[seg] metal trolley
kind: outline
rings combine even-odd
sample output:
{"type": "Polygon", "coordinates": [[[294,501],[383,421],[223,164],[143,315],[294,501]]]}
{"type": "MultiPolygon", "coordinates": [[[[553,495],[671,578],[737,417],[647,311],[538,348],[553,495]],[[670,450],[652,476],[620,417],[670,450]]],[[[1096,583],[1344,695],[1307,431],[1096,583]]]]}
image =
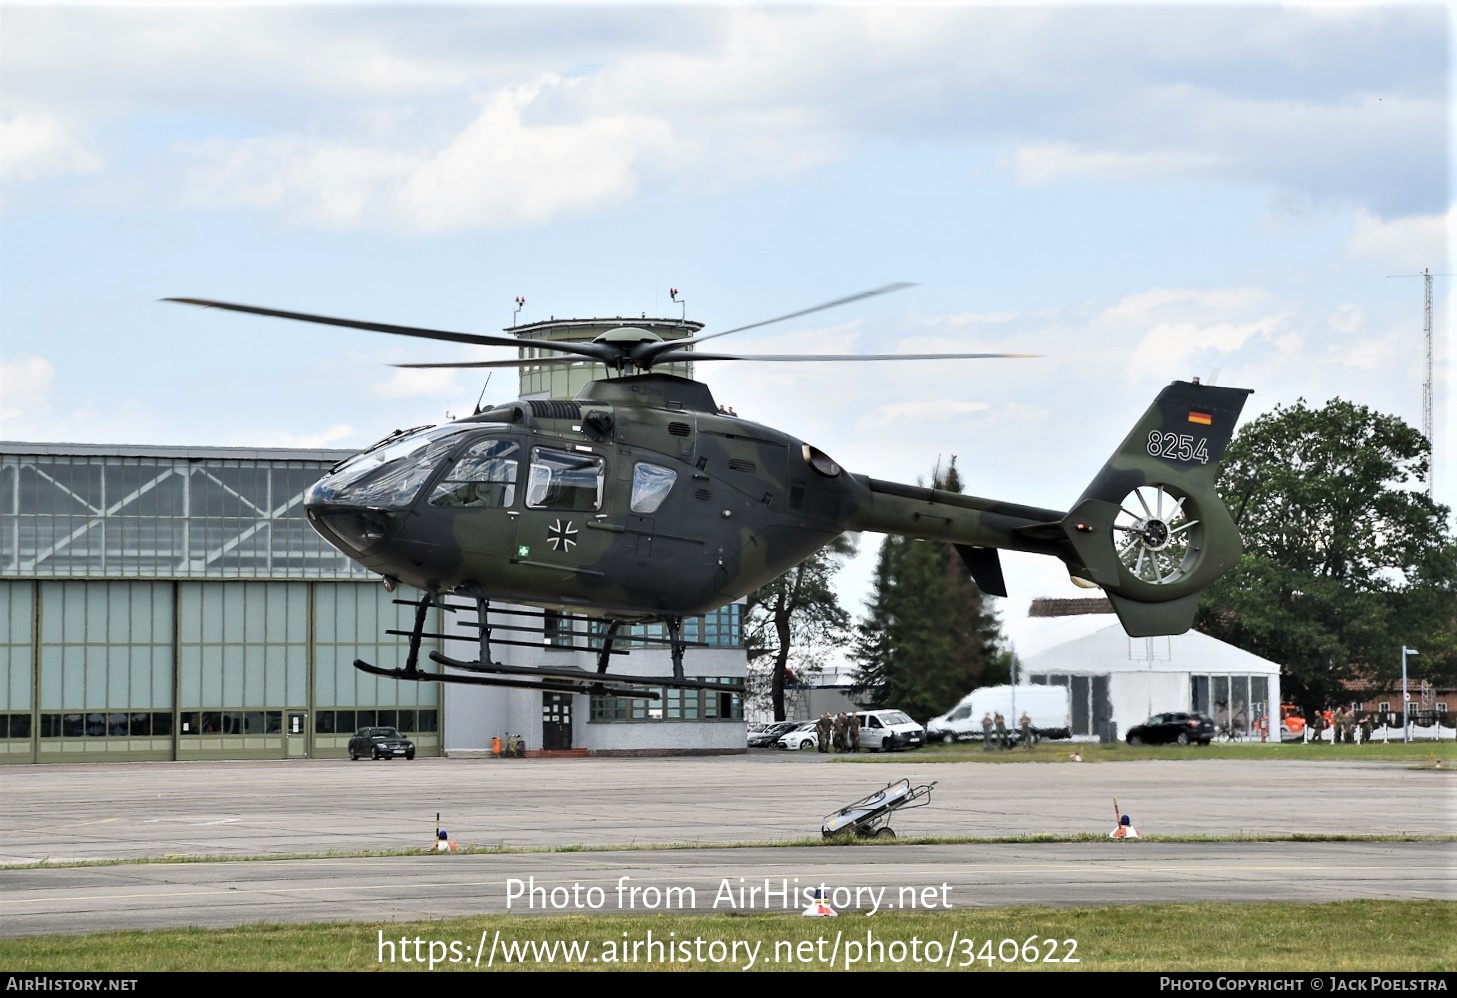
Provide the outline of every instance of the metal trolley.
{"type": "Polygon", "coordinates": [[[849,832],[861,837],[894,838],[897,834],[888,825],[894,812],[903,808],[929,805],[930,794],[937,781],[912,788],[909,779],[902,779],[824,818],[822,833],[826,839],[849,832]]]}

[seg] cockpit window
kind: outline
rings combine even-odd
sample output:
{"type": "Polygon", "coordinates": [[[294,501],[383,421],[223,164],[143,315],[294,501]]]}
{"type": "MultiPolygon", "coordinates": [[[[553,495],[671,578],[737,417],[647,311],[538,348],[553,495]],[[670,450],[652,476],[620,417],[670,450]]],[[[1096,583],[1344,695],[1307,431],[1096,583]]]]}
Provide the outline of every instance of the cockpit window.
{"type": "Polygon", "coordinates": [[[601,508],[604,481],[603,460],[593,454],[564,452],[542,448],[533,448],[525,505],[531,508],[583,511],[594,511],[601,508]]]}
{"type": "Polygon", "coordinates": [[[351,459],[340,471],[320,481],[311,492],[310,501],[324,500],[355,504],[397,507],[409,504],[442,459],[458,442],[458,434],[474,428],[469,426],[445,425],[407,436],[394,443],[351,459]]]}
{"type": "Polygon", "coordinates": [[[430,499],[431,505],[453,507],[510,507],[513,503],[519,463],[517,457],[519,446],[501,438],[489,438],[470,445],[434,490],[430,499]]]}
{"type": "Polygon", "coordinates": [[[630,508],[632,512],[643,514],[655,512],[666,498],[676,480],[676,472],[670,469],[647,463],[637,463],[634,468],[630,508]]]}

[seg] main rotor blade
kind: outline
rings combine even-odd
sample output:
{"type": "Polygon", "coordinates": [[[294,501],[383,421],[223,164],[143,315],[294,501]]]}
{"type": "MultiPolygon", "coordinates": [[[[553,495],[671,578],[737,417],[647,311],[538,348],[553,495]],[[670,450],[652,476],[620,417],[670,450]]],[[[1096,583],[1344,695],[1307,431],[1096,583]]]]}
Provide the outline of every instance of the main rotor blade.
{"type": "MultiPolygon", "coordinates": [[[[202,299],[171,297],[162,300],[240,312],[391,334],[469,344],[518,348],[522,346],[521,340],[496,335],[458,332],[355,320],[202,299]]],[[[596,360],[607,361],[616,355],[616,350],[609,348],[605,350],[598,344],[554,341],[533,341],[532,345],[556,350],[596,360]]]]}
{"type": "Polygon", "coordinates": [[[720,361],[816,362],[863,361],[949,360],[979,359],[1025,359],[1045,356],[1036,354],[990,353],[926,354],[825,355],[821,354],[789,355],[745,355],[713,354],[684,351],[680,353],[670,352],[661,354],[654,359],[655,363],[683,361],[720,361]]]}
{"type": "Polygon", "coordinates": [[[639,363],[656,364],[663,354],[675,349],[743,331],[807,315],[864,299],[905,289],[914,286],[914,282],[896,282],[766,320],[706,335],[669,341],[661,344],[650,344],[637,348],[634,352],[634,360],[639,363]]]}
{"type": "MultiPolygon", "coordinates": [[[[568,356],[570,357],[520,358],[504,360],[469,362],[435,362],[396,363],[388,366],[399,368],[431,369],[448,368],[515,368],[544,365],[563,365],[584,363],[584,358],[580,356],[568,356]]],[[[586,362],[606,364],[599,358],[585,358],[586,362]]]]}

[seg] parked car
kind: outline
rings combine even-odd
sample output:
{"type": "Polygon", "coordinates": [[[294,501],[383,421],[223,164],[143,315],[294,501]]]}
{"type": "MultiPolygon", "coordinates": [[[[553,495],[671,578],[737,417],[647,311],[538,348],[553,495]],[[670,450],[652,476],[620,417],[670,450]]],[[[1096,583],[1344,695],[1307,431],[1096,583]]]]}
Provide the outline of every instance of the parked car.
{"type": "Polygon", "coordinates": [[[872,751],[892,751],[904,748],[920,748],[926,743],[926,730],[902,711],[890,709],[859,712],[860,725],[859,742],[861,749],[872,751]]]}
{"type": "Polygon", "coordinates": [[[779,748],[789,750],[815,751],[818,747],[818,741],[815,721],[808,721],[798,725],[789,732],[778,739],[776,743],[779,748]]]}
{"type": "Polygon", "coordinates": [[[1183,746],[1194,742],[1205,747],[1212,741],[1215,733],[1215,725],[1213,719],[1206,715],[1190,712],[1172,712],[1154,715],[1147,721],[1130,729],[1127,734],[1126,739],[1129,745],[1158,744],[1175,743],[1183,746]]]}
{"type": "Polygon", "coordinates": [[[780,738],[792,731],[803,722],[797,721],[783,721],[769,724],[760,729],[748,732],[747,741],[747,747],[774,747],[780,738]]]}
{"type": "Polygon", "coordinates": [[[375,760],[402,757],[408,760],[414,759],[416,752],[415,744],[395,728],[389,727],[364,727],[358,729],[348,742],[348,751],[350,760],[356,760],[366,755],[375,760]]]}

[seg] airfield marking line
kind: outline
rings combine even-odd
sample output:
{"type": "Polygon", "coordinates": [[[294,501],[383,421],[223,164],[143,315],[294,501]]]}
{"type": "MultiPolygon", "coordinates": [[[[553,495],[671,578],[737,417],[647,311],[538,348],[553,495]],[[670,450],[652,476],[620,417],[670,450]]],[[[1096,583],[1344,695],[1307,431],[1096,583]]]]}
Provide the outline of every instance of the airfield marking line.
{"type": "Polygon", "coordinates": [[[28,833],[71,829],[106,824],[122,820],[121,816],[113,816],[113,817],[98,819],[91,821],[79,822],[46,826],[39,826],[22,829],[11,829],[12,832],[21,831],[28,833]]]}
{"type": "MultiPolygon", "coordinates": [[[[0,908],[10,905],[66,901],[112,901],[218,895],[228,896],[321,893],[356,890],[367,891],[400,889],[400,883],[389,884],[288,888],[284,887],[250,888],[225,887],[220,889],[173,892],[158,891],[76,896],[66,895],[57,897],[45,896],[25,898],[0,898],[0,908]]],[[[439,884],[408,884],[410,890],[421,889],[455,887],[482,887],[496,885],[498,881],[470,882],[453,881],[439,884]]]]}

